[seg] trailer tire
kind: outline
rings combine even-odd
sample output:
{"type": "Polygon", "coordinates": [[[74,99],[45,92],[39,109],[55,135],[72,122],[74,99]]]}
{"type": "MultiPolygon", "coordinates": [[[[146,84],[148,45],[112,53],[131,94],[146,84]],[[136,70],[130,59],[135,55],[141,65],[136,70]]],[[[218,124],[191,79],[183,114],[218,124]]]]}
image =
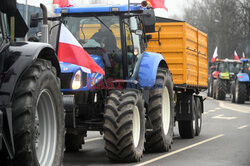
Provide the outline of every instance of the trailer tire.
{"type": "Polygon", "coordinates": [[[239,82],[237,79],[236,83],[235,88],[236,86],[235,91],[235,102],[238,104],[244,104],[245,100],[246,100],[247,88],[245,83],[239,82]]]}
{"type": "Polygon", "coordinates": [[[150,90],[149,98],[149,102],[148,117],[150,119],[153,129],[152,131],[148,131],[146,134],[146,138],[145,149],[148,152],[165,152],[170,150],[171,148],[171,144],[173,140],[174,113],[174,104],[173,85],[172,78],[170,73],[169,70],[158,69],[155,86],[154,89],[150,90]]]}
{"type": "Polygon", "coordinates": [[[84,141],[84,136],[81,134],[77,135],[79,134],[72,134],[66,133],[65,138],[65,144],[66,152],[75,152],[79,151],[82,147],[82,145],[84,141]]]}
{"type": "Polygon", "coordinates": [[[178,125],[179,131],[180,136],[185,139],[194,138],[194,137],[196,133],[196,107],[195,103],[194,96],[192,96],[192,103],[194,103],[190,106],[192,106],[192,119],[188,120],[184,120],[178,121],[178,125]]]}
{"type": "Polygon", "coordinates": [[[145,136],[145,113],[144,102],[141,93],[137,90],[130,89],[126,90],[121,90],[123,91],[115,90],[111,91],[107,100],[104,116],[104,133],[105,147],[106,153],[109,159],[116,162],[138,162],[142,157],[144,148],[145,136]]]}
{"type": "Polygon", "coordinates": [[[217,82],[216,91],[216,99],[221,100],[225,100],[227,89],[226,81],[219,78],[218,78],[217,82]]]}
{"type": "Polygon", "coordinates": [[[64,148],[64,135],[65,131],[64,126],[64,112],[62,100],[62,96],[60,90],[60,79],[56,75],[56,69],[52,66],[50,61],[41,59],[37,59],[31,67],[24,73],[16,86],[13,98],[13,129],[15,148],[14,165],[35,166],[59,166],[62,164],[64,148]]]}
{"type": "Polygon", "coordinates": [[[199,136],[201,131],[202,125],[202,111],[203,113],[202,106],[202,102],[200,98],[199,97],[195,97],[196,101],[196,114],[195,119],[196,117],[195,125],[196,125],[195,129],[196,129],[195,135],[198,136],[199,136]]]}

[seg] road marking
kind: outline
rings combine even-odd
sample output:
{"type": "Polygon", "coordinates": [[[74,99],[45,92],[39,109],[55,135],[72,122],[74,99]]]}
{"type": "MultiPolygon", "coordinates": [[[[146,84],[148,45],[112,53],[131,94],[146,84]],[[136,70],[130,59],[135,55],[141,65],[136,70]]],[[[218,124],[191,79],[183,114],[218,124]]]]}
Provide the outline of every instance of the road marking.
{"type": "Polygon", "coordinates": [[[210,110],[207,112],[215,112],[217,110],[210,110]]]}
{"type": "Polygon", "coordinates": [[[238,127],[238,129],[242,129],[248,127],[248,125],[245,125],[238,127]]]}
{"type": "Polygon", "coordinates": [[[227,117],[223,115],[225,114],[220,114],[222,115],[218,115],[211,118],[216,119],[222,119],[229,120],[236,119],[236,117],[227,117]]]}
{"type": "Polygon", "coordinates": [[[85,143],[90,142],[91,142],[103,139],[103,137],[96,137],[98,138],[93,138],[87,139],[86,138],[85,143]]]}
{"type": "Polygon", "coordinates": [[[214,109],[219,110],[222,109],[218,107],[214,109]]]}
{"type": "Polygon", "coordinates": [[[202,113],[205,115],[209,113],[207,112],[202,113]]]}
{"type": "Polygon", "coordinates": [[[250,113],[249,108],[249,107],[241,105],[236,104],[226,103],[222,101],[219,101],[219,103],[220,107],[234,111],[244,113],[250,113]]]}
{"type": "Polygon", "coordinates": [[[180,149],[169,153],[164,155],[162,155],[153,159],[134,165],[136,166],[143,166],[157,161],[162,159],[173,155],[178,153],[192,148],[197,146],[211,141],[219,138],[225,135],[223,134],[218,135],[216,136],[202,141],[191,145],[180,149]]]}

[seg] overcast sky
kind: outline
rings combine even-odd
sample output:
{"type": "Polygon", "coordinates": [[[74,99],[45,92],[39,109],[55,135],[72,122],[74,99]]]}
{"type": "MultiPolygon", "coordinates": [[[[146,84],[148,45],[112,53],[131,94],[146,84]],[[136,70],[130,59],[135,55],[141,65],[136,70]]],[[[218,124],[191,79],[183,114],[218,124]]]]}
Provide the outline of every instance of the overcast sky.
{"type": "MultiPolygon", "coordinates": [[[[165,0],[165,4],[168,9],[168,12],[164,12],[166,11],[162,9],[157,9],[156,13],[157,13],[158,16],[162,16],[169,17],[175,15],[182,16],[183,12],[183,9],[193,0],[165,0]]],[[[28,4],[31,5],[39,6],[40,3],[44,3],[47,6],[51,6],[53,0],[27,0],[28,4]]],[[[99,0],[100,2],[107,3],[107,2],[111,4],[113,3],[116,4],[123,4],[128,2],[125,0],[99,0]]],[[[77,5],[80,4],[84,3],[86,4],[91,3],[91,0],[73,0],[73,3],[77,5]]],[[[24,5],[26,0],[17,0],[18,3],[23,3],[24,5]]],[[[129,0],[132,2],[141,2],[141,0],[129,0]]]]}

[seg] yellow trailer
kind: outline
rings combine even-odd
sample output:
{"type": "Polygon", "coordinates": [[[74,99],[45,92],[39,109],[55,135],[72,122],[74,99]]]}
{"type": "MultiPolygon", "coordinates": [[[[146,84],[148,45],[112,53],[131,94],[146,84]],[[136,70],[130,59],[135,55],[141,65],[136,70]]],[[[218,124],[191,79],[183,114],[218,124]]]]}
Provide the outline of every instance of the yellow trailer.
{"type": "Polygon", "coordinates": [[[201,31],[185,22],[183,22],[162,18],[157,18],[156,29],[160,31],[157,33],[152,33],[152,39],[148,43],[147,51],[161,53],[164,57],[173,76],[173,80],[176,88],[184,88],[207,89],[208,72],[207,49],[207,34],[201,31]]]}

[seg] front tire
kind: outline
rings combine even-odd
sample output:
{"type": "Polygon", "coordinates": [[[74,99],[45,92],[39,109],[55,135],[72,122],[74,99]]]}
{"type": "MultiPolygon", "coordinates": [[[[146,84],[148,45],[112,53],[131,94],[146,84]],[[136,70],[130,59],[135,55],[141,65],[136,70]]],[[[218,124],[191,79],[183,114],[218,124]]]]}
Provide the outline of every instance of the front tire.
{"type": "Polygon", "coordinates": [[[13,99],[13,128],[15,147],[16,152],[14,159],[14,165],[37,166],[60,166],[62,163],[64,147],[64,116],[62,98],[60,90],[60,81],[56,74],[56,69],[51,65],[50,61],[39,59],[37,59],[35,63],[26,71],[17,85],[13,99]]]}
{"type": "Polygon", "coordinates": [[[216,99],[221,100],[225,100],[227,90],[226,87],[227,89],[226,81],[219,78],[218,77],[216,88],[216,99]]]}
{"type": "Polygon", "coordinates": [[[246,99],[247,91],[246,84],[245,84],[241,82],[240,83],[237,79],[236,83],[235,94],[235,102],[238,104],[244,104],[244,103],[246,99]]]}
{"type": "Polygon", "coordinates": [[[109,159],[113,161],[120,162],[135,162],[139,161],[142,157],[144,148],[145,134],[145,115],[144,102],[141,93],[137,90],[124,90],[122,91],[115,90],[111,91],[107,101],[104,117],[105,118],[104,125],[104,133],[105,147],[106,153],[109,159]]]}
{"type": "Polygon", "coordinates": [[[171,144],[173,139],[174,109],[173,85],[171,75],[168,70],[163,70],[159,69],[157,73],[156,81],[154,89],[151,90],[149,96],[149,105],[148,116],[151,122],[153,127],[153,131],[148,131],[146,134],[146,142],[145,147],[146,151],[151,152],[162,152],[169,151],[171,148],[171,144]]]}

